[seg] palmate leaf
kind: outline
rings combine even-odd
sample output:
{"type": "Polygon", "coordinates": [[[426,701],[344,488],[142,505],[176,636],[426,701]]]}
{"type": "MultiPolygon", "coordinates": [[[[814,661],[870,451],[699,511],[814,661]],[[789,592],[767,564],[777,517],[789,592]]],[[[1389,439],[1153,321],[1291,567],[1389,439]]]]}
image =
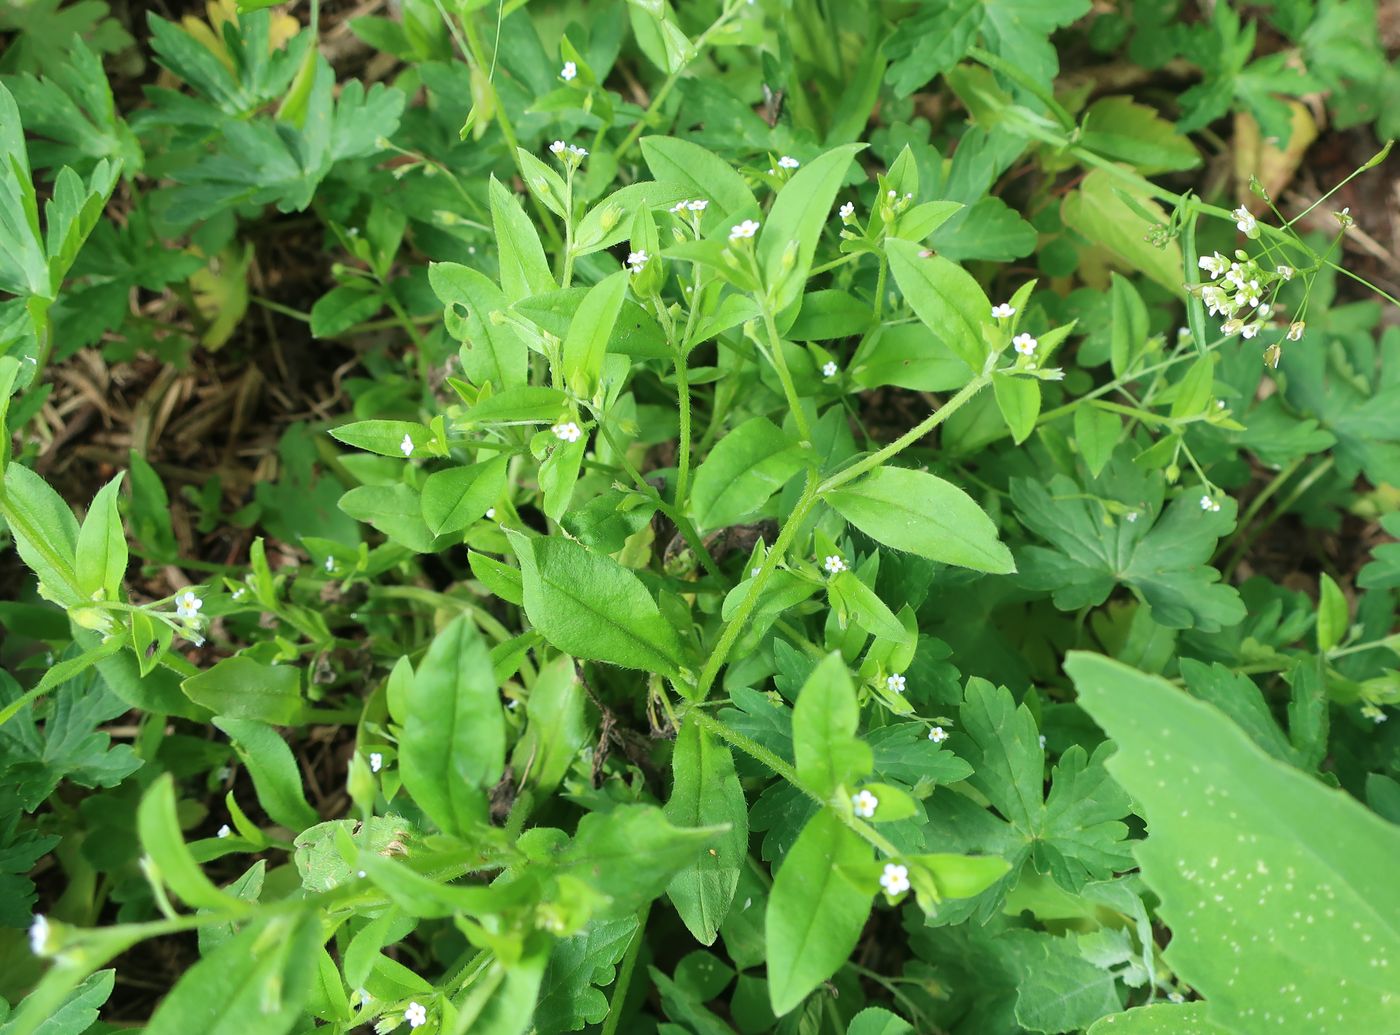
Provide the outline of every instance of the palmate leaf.
{"type": "Polygon", "coordinates": [[[1081,704],[1119,747],[1108,765],[1146,814],[1149,837],[1136,848],[1143,878],[1162,900],[1157,914],[1174,932],[1164,957],[1178,975],[1204,995],[1207,1018],[1240,1035],[1284,1030],[1333,1035],[1400,1030],[1400,995],[1396,991],[1400,960],[1400,887],[1388,876],[1400,847],[1400,831],[1350,797],[1271,757],[1213,706],[1196,700],[1165,681],[1095,654],[1071,653],[1065,666],[1075,683],[1081,704]]]}
{"type": "Polygon", "coordinates": [[[928,841],[946,851],[998,853],[1012,865],[1005,877],[976,898],[944,902],[937,921],[952,924],[975,914],[985,919],[995,913],[1027,864],[1068,890],[1077,892],[1088,880],[1103,880],[1132,865],[1122,818],[1129,812],[1128,798],[1102,768],[1107,749],[1101,749],[1091,757],[1078,745],[1065,752],[1054,769],[1049,795],[1043,795],[1045,756],[1034,717],[1024,704],[1018,706],[1009,691],[976,678],[969,680],[960,716],[962,730],[948,742],[974,769],[968,782],[987,799],[997,813],[989,812],[961,793],[940,789],[927,802],[930,824],[928,841]]]}
{"type": "Polygon", "coordinates": [[[582,1030],[586,1025],[601,1022],[608,1012],[608,997],[598,989],[613,983],[617,965],[637,931],[637,918],[628,917],[623,919],[592,922],[584,931],[559,941],[554,947],[541,984],[541,992],[534,1019],[536,1030],[542,1035],[582,1030]]]}
{"type": "Polygon", "coordinates": [[[1159,472],[1139,473],[1125,463],[1115,463],[1103,475],[1083,487],[1061,474],[1046,483],[1019,478],[1012,481],[1012,498],[1023,524],[1054,547],[1027,546],[1016,554],[1024,585],[1051,593],[1056,606],[1065,611],[1102,604],[1119,582],[1129,587],[1150,607],[1154,621],[1169,628],[1196,628],[1208,633],[1237,624],[1246,614],[1236,589],[1219,583],[1219,573],[1207,565],[1219,538],[1233,530],[1236,506],[1232,499],[1220,498],[1220,512],[1201,509],[1199,492],[1184,491],[1163,508],[1165,484],[1159,472]],[[1111,513],[1104,502],[1119,504],[1118,514],[1111,513]]]}

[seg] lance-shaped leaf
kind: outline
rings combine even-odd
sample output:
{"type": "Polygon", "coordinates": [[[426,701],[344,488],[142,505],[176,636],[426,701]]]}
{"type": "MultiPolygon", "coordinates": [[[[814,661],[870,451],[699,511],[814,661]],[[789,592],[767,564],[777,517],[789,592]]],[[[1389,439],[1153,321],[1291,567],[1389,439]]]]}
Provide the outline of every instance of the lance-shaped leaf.
{"type": "Polygon", "coordinates": [[[873,759],[871,748],[856,736],[859,714],[855,691],[848,669],[841,655],[833,652],[816,667],[802,687],[792,714],[792,729],[794,752],[798,773],[813,791],[828,796],[838,787],[867,774],[871,770],[873,759]]]}

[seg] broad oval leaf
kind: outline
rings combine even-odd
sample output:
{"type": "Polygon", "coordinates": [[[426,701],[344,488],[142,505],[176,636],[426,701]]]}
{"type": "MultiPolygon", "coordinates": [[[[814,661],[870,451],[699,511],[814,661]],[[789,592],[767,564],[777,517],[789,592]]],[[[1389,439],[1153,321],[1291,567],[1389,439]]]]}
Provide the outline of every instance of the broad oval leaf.
{"type": "Polygon", "coordinates": [[[924,256],[918,243],[888,238],[885,246],[894,278],[905,298],[920,320],[944,341],[974,371],[982,370],[988,351],[984,331],[992,327],[991,304],[977,281],[958,265],[939,255],[924,256]]]}
{"type": "Polygon", "coordinates": [[[542,636],[558,649],[574,656],[675,676],[683,665],[683,653],[679,637],[639,578],[611,558],[594,553],[579,543],[560,537],[527,538],[518,532],[506,531],[521,567],[524,605],[527,616],[542,636]]]}
{"type": "Polygon", "coordinates": [[[827,797],[840,786],[867,774],[873,765],[871,748],[855,735],[860,719],[854,685],[845,662],[839,653],[829,655],[815,668],[802,687],[792,714],[792,733],[797,771],[811,789],[827,797]]]}
{"type": "Polygon", "coordinates": [[[267,724],[250,720],[216,716],[212,722],[232,739],[240,758],[252,778],[257,797],[267,815],[275,822],[299,832],[317,824],[321,818],[307,802],[303,792],[301,772],[286,741],[267,724]]]}
{"type": "Polygon", "coordinates": [[[287,665],[265,665],[247,656],[237,655],[222,660],[210,668],[184,680],[180,687],[189,699],[219,715],[240,719],[254,720],[274,725],[292,725],[301,714],[300,672],[296,667],[287,665]]]}
{"type": "Polygon", "coordinates": [[[431,534],[442,535],[460,531],[483,516],[505,491],[508,460],[504,455],[480,463],[438,471],[424,480],[421,497],[423,518],[431,534]]]}
{"type": "Polygon", "coordinates": [[[782,1016],[797,1006],[810,992],[839,969],[855,947],[869,914],[873,894],[857,885],[854,875],[870,864],[871,848],[830,810],[824,809],[809,821],[778,869],[770,894],[765,915],[767,943],[766,953],[770,1003],[775,1014],[782,1016]]]}
{"type": "Polygon", "coordinates": [[[1149,835],[1136,851],[1144,880],[1162,899],[1158,914],[1174,933],[1164,956],[1176,974],[1203,994],[1209,1019],[1234,1032],[1295,1031],[1331,1035],[1400,1030],[1400,1003],[1393,973],[1400,964],[1400,888],[1388,874],[1400,851],[1400,831],[1351,797],[1268,755],[1221,711],[1163,680],[1101,656],[1074,651],[1065,663],[1082,705],[1118,746],[1107,767],[1135,800],[1147,821],[1149,835]],[[1261,1002],[1273,1016],[1262,1017],[1261,1002]]]}
{"type": "Polygon", "coordinates": [[[498,781],[504,766],[505,723],[489,651],[478,630],[465,616],[459,616],[437,634],[417,669],[407,693],[408,714],[400,744],[399,768],[404,784],[417,803],[447,833],[462,834],[486,817],[486,790],[498,781]]]}
{"type": "Polygon", "coordinates": [[[589,289],[574,315],[562,344],[563,373],[568,386],[582,398],[592,398],[598,386],[609,341],[624,299],[629,275],[627,270],[619,270],[589,289]]]}
{"type": "Polygon", "coordinates": [[[854,156],[865,148],[865,144],[846,144],[833,149],[800,168],[782,188],[764,221],[757,246],[757,256],[774,311],[784,310],[799,297],[808,277],[817,243],[828,220],[833,202],[854,156]]]}
{"type": "Polygon", "coordinates": [[[706,529],[727,527],[758,511],[803,465],[801,450],[779,427],[765,417],[754,417],[740,425],[720,439],[696,472],[690,498],[697,525],[706,529]]]}
{"type": "Polygon", "coordinates": [[[432,263],[429,268],[430,284],[444,306],[446,325],[449,333],[464,344],[460,352],[464,373],[473,384],[479,386],[489,381],[497,390],[525,384],[527,379],[528,355],[527,347],[511,324],[494,322],[490,314],[507,309],[506,295],[487,277],[478,271],[456,263],[432,263]]]}
{"type": "Polygon", "coordinates": [[[929,473],[900,468],[882,467],[846,486],[826,492],[825,499],[841,516],[882,544],[937,561],[1001,575],[1016,571],[1011,552],[999,541],[996,526],[968,494],[948,482],[929,473]]]}
{"type": "Polygon", "coordinates": [[[757,213],[759,206],[745,180],[730,164],[699,145],[683,139],[654,136],[641,138],[640,145],[643,157],[655,180],[680,186],[687,191],[687,198],[710,200],[724,215],[750,211],[757,213]]]}

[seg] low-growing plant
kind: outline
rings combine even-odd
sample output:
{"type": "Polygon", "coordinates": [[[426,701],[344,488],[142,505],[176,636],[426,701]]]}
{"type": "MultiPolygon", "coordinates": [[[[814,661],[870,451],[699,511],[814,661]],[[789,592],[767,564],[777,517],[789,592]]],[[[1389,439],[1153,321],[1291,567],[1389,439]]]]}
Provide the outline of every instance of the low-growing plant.
{"type": "Polygon", "coordinates": [[[0,608],[9,673],[0,673],[0,948],[8,964],[1,1035],[117,1030],[96,1018],[118,983],[154,984],[146,1032],[710,1033],[1383,1033],[1400,1030],[1400,906],[1385,869],[1400,845],[1400,773],[1385,710],[1399,700],[1396,545],[1307,576],[1263,553],[1267,539],[1366,518],[1398,533],[1400,342],[1390,296],[1346,265],[1349,177],[1296,205],[1276,172],[1304,109],[1283,99],[1327,86],[1349,125],[1384,118],[1385,54],[1338,39],[1362,3],[1276,13],[1285,46],[1265,55],[1230,5],[1166,31],[1167,4],[1093,16],[1076,0],[1014,15],[993,6],[719,2],[534,5],[405,1],[396,17],[360,16],[348,29],[397,68],[392,84],[343,82],[319,47],[324,12],[313,2],[305,25],[256,1],[177,24],[151,15],[146,43],[165,71],[141,108],[119,113],[100,57],[128,43],[96,4],[57,52],[22,19],[0,90],[0,386],[0,516],[31,580],[0,608]],[[203,528],[247,528],[246,548],[220,562],[185,555],[161,473],[141,453],[75,510],[42,474],[32,428],[64,360],[97,343],[111,364],[149,350],[176,364],[232,348],[249,306],[304,326],[306,350],[354,342],[361,371],[336,383],[342,406],[280,434],[280,476],[239,501],[215,475],[184,499],[203,528]],[[277,213],[308,213],[334,263],[304,308],[254,292],[259,228],[277,213]],[[1061,78],[1061,52],[1124,52],[1149,69],[1188,60],[1201,79],[1169,110],[1061,78]],[[1266,155],[1239,198],[1201,184],[1192,137],[1229,113],[1266,155]],[[141,976],[159,946],[178,981],[141,976]]]}

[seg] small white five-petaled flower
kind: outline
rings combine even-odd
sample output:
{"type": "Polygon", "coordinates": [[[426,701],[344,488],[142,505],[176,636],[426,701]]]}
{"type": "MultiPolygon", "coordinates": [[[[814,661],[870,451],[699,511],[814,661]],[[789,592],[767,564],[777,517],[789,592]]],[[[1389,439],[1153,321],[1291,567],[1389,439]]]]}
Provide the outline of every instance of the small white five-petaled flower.
{"type": "Polygon", "coordinates": [[[405,433],[404,437],[400,444],[400,448],[405,457],[410,457],[414,449],[414,443],[410,435],[411,434],[405,433]]]}
{"type": "Polygon", "coordinates": [[[790,156],[784,155],[778,161],[778,166],[785,169],[795,169],[800,166],[800,162],[796,159],[790,156]]]}
{"type": "Polygon", "coordinates": [[[411,1002],[404,1012],[404,1020],[409,1024],[411,1028],[416,1028],[425,1024],[427,1019],[425,1007],[417,1002],[411,1002]]]}
{"type": "Polygon", "coordinates": [[[1219,512],[1221,508],[1221,504],[1209,495],[1203,495],[1200,500],[1201,510],[1209,512],[1219,512]]]}
{"type": "Polygon", "coordinates": [[[577,423],[571,421],[557,424],[551,427],[552,433],[560,440],[569,443],[577,442],[582,437],[582,432],[577,423]]]}
{"type": "Polygon", "coordinates": [[[894,674],[887,677],[886,684],[889,690],[896,693],[904,693],[906,686],[906,678],[901,674],[894,674]]]}
{"type": "Polygon", "coordinates": [[[216,832],[216,837],[221,839],[230,837],[232,832],[229,824],[222,824],[216,832]]]}
{"type": "Polygon", "coordinates": [[[1257,232],[1257,222],[1254,216],[1249,211],[1244,204],[1231,212],[1231,216],[1236,220],[1236,224],[1239,231],[1248,235],[1257,232]]]}
{"type": "Polygon", "coordinates": [[[1015,314],[1016,308],[1007,303],[1000,303],[993,306],[991,310],[991,315],[996,319],[1005,319],[1009,318],[1015,314]]]}
{"type": "Polygon", "coordinates": [[[739,224],[732,227],[729,236],[730,240],[747,239],[753,238],[760,226],[760,222],[753,220],[747,219],[739,224]]]}
{"type": "Polygon", "coordinates": [[[549,149],[553,154],[558,155],[563,153],[568,148],[564,141],[560,140],[555,140],[550,144],[549,149]]]}
{"type": "Polygon", "coordinates": [[[178,616],[185,619],[193,619],[197,618],[204,602],[191,590],[187,590],[177,596],[175,602],[178,616]]]}
{"type": "Polygon", "coordinates": [[[1278,265],[1276,268],[1277,275],[1285,281],[1291,281],[1295,271],[1292,267],[1285,265],[1278,265]]]}
{"type": "Polygon", "coordinates": [[[36,914],[29,929],[30,948],[33,954],[37,956],[44,956],[50,932],[50,926],[44,914],[36,914]]]}
{"type": "Polygon", "coordinates": [[[566,81],[571,81],[577,77],[577,67],[575,62],[571,61],[566,61],[561,69],[560,77],[566,81]]]}
{"type": "Polygon", "coordinates": [[[890,897],[899,895],[909,890],[910,886],[907,867],[899,864],[887,863],[879,880],[881,886],[890,897]]]}
{"type": "Polygon", "coordinates": [[[855,207],[853,203],[848,201],[841,206],[839,210],[839,214],[843,221],[853,218],[855,207]]]}
{"type": "Polygon", "coordinates": [[[935,743],[942,743],[948,739],[948,733],[940,726],[934,726],[929,732],[928,739],[935,743]]]}
{"type": "Polygon", "coordinates": [[[383,764],[383,756],[381,752],[370,752],[368,759],[370,768],[373,774],[381,771],[383,764]]]}
{"type": "Polygon", "coordinates": [[[825,378],[835,377],[838,372],[838,365],[833,361],[827,361],[822,368],[822,373],[825,378]]]}
{"type": "Polygon", "coordinates": [[[1038,344],[1038,340],[1029,334],[1024,332],[1015,336],[1013,343],[1016,352],[1024,356],[1030,356],[1034,354],[1038,344]]]}
{"type": "Polygon", "coordinates": [[[852,807],[856,816],[862,818],[870,818],[874,815],[879,803],[877,797],[868,790],[863,790],[852,796],[852,807]]]}
{"type": "Polygon", "coordinates": [[[838,555],[830,555],[825,558],[823,566],[826,572],[833,575],[840,573],[847,570],[847,566],[843,559],[838,555]]]}
{"type": "Polygon", "coordinates": [[[588,156],[589,152],[585,149],[576,145],[569,144],[568,148],[569,152],[581,158],[588,156]]]}
{"type": "Polygon", "coordinates": [[[705,210],[708,205],[708,199],[696,199],[686,202],[686,207],[689,211],[700,212],[705,210]]]}
{"type": "Polygon", "coordinates": [[[630,251],[626,260],[631,272],[635,274],[640,272],[647,264],[649,257],[645,250],[630,251]]]}

